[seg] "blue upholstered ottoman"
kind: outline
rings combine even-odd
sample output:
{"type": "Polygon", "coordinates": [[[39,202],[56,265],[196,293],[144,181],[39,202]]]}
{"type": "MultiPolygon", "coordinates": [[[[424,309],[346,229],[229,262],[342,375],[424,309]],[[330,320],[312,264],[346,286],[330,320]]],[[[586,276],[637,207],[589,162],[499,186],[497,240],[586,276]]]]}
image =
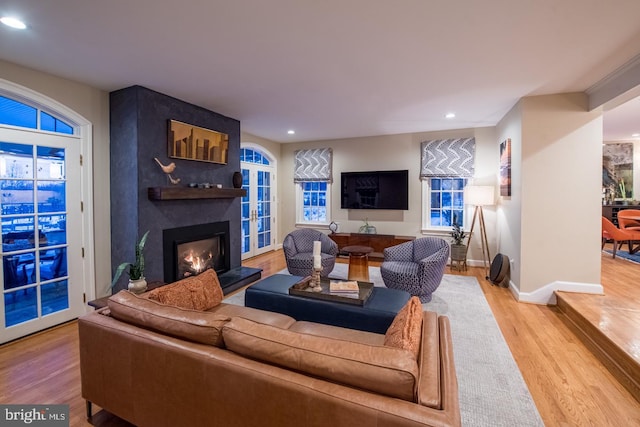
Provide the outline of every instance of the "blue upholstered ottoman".
{"type": "Polygon", "coordinates": [[[360,330],[384,334],[401,308],[405,305],[410,298],[410,294],[404,291],[378,287],[374,287],[371,294],[363,306],[355,305],[290,295],[288,289],[303,278],[302,277],[276,274],[259,281],[248,288],[245,293],[245,306],[281,313],[302,321],[309,321],[360,330]]]}

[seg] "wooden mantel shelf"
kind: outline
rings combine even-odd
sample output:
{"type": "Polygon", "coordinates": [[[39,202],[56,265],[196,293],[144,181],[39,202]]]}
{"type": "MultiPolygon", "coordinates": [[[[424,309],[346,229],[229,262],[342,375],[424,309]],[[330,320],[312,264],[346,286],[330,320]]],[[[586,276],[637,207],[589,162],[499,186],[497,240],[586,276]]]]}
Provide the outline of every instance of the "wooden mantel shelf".
{"type": "Polygon", "coordinates": [[[200,188],[178,187],[148,187],[148,196],[149,200],[189,200],[204,199],[231,198],[242,197],[246,196],[246,190],[233,188],[200,188]]]}

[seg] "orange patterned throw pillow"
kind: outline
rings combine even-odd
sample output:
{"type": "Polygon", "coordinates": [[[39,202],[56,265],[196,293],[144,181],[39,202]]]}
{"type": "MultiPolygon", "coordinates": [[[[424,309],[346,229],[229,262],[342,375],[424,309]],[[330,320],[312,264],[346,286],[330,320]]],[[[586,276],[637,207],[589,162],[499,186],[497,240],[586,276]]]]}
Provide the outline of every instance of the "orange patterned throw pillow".
{"type": "Polygon", "coordinates": [[[421,338],[423,318],[422,306],[418,297],[413,296],[407,303],[398,313],[385,334],[384,345],[403,349],[411,351],[417,360],[419,354],[421,338]]]}
{"type": "Polygon", "coordinates": [[[223,293],[216,273],[212,268],[198,275],[186,278],[168,285],[157,288],[149,292],[148,298],[164,304],[176,306],[182,308],[197,310],[208,310],[220,304],[223,298],[223,293]]]}

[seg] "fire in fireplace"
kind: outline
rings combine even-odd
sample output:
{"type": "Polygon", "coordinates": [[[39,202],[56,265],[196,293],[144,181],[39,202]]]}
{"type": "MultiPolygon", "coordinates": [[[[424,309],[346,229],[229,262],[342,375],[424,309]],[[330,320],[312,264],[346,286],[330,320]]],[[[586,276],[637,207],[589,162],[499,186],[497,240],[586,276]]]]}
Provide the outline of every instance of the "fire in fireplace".
{"type": "Polygon", "coordinates": [[[199,274],[204,271],[210,268],[214,268],[216,263],[220,258],[219,244],[220,236],[216,236],[211,238],[183,243],[177,243],[178,265],[177,279],[185,278],[190,276],[199,274]]]}
{"type": "Polygon", "coordinates": [[[229,247],[229,221],[218,222],[196,225],[163,230],[163,244],[164,280],[168,283],[198,274],[212,267],[219,275],[230,270],[229,247]]]}

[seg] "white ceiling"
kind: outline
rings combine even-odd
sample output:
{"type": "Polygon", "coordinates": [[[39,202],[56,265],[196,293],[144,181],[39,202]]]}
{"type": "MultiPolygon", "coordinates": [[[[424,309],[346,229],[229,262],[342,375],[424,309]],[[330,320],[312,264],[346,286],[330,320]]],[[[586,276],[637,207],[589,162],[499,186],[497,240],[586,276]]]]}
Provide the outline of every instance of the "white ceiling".
{"type": "MultiPolygon", "coordinates": [[[[25,32],[0,27],[0,59],[82,82],[109,91],[139,84],[240,120],[243,131],[279,142],[342,138],[495,125],[521,96],[583,91],[640,53],[640,0],[406,0],[392,1],[370,0],[187,0],[182,2],[165,0],[4,0],[0,6],[0,15],[16,15],[30,26],[25,32]],[[450,111],[457,113],[455,120],[443,118],[450,111]],[[287,135],[287,129],[296,129],[296,135],[287,135]]],[[[622,133],[640,132],[640,122],[637,129],[623,128],[622,133]]]]}

